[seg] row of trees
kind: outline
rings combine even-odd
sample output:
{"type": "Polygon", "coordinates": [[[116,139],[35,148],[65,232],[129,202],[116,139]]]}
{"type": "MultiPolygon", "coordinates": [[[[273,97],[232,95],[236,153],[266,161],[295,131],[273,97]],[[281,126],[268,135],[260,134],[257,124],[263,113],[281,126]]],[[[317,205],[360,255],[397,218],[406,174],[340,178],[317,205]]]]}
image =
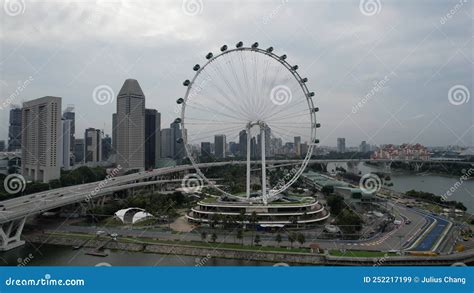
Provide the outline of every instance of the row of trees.
{"type": "MultiPolygon", "coordinates": [[[[291,232],[287,234],[287,239],[290,243],[291,247],[293,247],[293,242],[297,242],[302,246],[306,241],[306,237],[301,233],[299,233],[291,232]]],[[[235,238],[240,240],[242,247],[244,244],[244,240],[245,230],[243,229],[238,229],[235,238]]],[[[252,245],[260,245],[261,241],[260,235],[256,234],[258,235],[252,236],[252,245]]],[[[275,241],[277,242],[279,246],[283,239],[282,235],[279,232],[275,237],[275,241]]],[[[208,233],[206,231],[202,231],[201,234],[201,239],[202,241],[206,241],[208,237],[208,233]]],[[[211,241],[215,243],[218,238],[218,236],[215,232],[211,234],[211,241]]]]}

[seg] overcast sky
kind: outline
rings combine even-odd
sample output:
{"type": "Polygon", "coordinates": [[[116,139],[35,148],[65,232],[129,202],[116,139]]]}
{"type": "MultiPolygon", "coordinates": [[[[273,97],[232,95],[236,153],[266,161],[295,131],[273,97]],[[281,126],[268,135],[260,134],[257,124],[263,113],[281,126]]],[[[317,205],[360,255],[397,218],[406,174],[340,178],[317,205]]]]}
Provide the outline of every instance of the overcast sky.
{"type": "Polygon", "coordinates": [[[1,0],[0,53],[0,139],[7,139],[9,103],[15,104],[48,95],[63,97],[63,108],[74,103],[76,114],[76,130],[81,138],[85,127],[103,128],[109,134],[117,94],[126,78],[136,78],[145,92],[147,108],[157,108],[162,114],[162,125],[166,126],[176,117],[175,100],[184,95],[183,80],[193,77],[192,65],[204,62],[207,51],[217,52],[222,44],[234,46],[239,40],[249,45],[256,40],[264,47],[273,46],[278,54],[287,53],[289,62],[300,66],[299,73],[309,78],[308,87],[316,93],[315,100],[320,109],[318,120],[322,125],[318,134],[323,145],[336,145],[336,137],[345,137],[347,146],[354,146],[365,140],[372,144],[415,142],[433,146],[455,144],[463,146],[474,146],[473,31],[473,2],[461,0],[451,1],[388,1],[384,0],[348,1],[177,1],[65,1],[13,1],[1,0]],[[111,87],[115,98],[100,106],[93,98],[94,89],[111,87]]]}

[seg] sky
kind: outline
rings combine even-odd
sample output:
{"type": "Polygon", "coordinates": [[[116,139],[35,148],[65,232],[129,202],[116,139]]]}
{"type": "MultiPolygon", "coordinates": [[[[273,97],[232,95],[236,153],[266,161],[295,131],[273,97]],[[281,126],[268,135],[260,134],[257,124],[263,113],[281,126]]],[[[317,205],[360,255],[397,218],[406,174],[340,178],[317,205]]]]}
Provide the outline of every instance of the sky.
{"type": "Polygon", "coordinates": [[[263,47],[273,46],[278,54],[287,54],[289,63],[299,65],[298,72],[309,79],[307,86],[316,93],[313,101],[321,109],[316,118],[321,125],[317,133],[322,145],[335,146],[337,137],[346,137],[346,146],[358,146],[363,139],[371,144],[421,143],[430,146],[457,145],[474,146],[473,59],[473,1],[397,1],[375,0],[349,1],[213,1],[209,0],[139,1],[58,1],[0,0],[0,139],[7,139],[9,108],[26,101],[49,95],[63,97],[63,108],[74,104],[76,115],[76,136],[81,137],[84,129],[90,127],[104,129],[105,133],[111,133],[112,115],[116,107],[116,96],[126,78],[138,79],[145,96],[147,108],[154,108],[162,113],[163,128],[177,117],[175,100],[186,95],[182,82],[194,76],[193,64],[204,64],[206,53],[218,51],[224,43],[232,47],[240,40],[249,45],[256,41],[263,47]]]}

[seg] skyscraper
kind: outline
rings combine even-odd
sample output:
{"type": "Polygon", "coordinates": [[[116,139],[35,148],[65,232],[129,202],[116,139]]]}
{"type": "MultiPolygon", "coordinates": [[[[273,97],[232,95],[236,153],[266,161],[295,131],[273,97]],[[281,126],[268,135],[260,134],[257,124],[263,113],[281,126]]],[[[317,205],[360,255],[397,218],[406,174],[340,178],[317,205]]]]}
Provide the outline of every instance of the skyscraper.
{"type": "Polygon", "coordinates": [[[117,115],[115,112],[112,116],[112,149],[113,153],[116,153],[117,143],[117,115]]]}
{"type": "Polygon", "coordinates": [[[179,143],[178,140],[183,137],[182,136],[182,132],[180,127],[180,123],[174,122],[170,124],[171,131],[172,147],[172,158],[176,160],[180,160],[184,158],[185,154],[184,143],[179,143]]]}
{"type": "Polygon", "coordinates": [[[74,107],[71,105],[69,105],[63,113],[63,119],[66,120],[70,120],[70,131],[69,136],[70,140],[69,145],[70,147],[69,152],[72,153],[74,152],[75,129],[75,116],[74,107]]]}
{"type": "Polygon", "coordinates": [[[22,125],[22,109],[20,108],[14,108],[10,110],[9,124],[8,137],[8,151],[20,150],[21,148],[22,125]]]}
{"type": "Polygon", "coordinates": [[[29,125],[23,129],[22,142],[22,175],[32,180],[46,183],[54,179],[59,179],[62,154],[62,148],[60,143],[61,127],[61,98],[48,96],[23,103],[22,116],[22,125],[29,125]]]}
{"type": "Polygon", "coordinates": [[[246,157],[247,153],[247,134],[246,130],[241,130],[239,133],[239,153],[241,157],[246,157]]]}
{"type": "Polygon", "coordinates": [[[145,97],[139,83],[134,79],[127,79],[124,83],[117,97],[117,131],[117,154],[116,158],[117,164],[121,166],[124,171],[134,169],[143,170],[145,167],[145,154],[144,150],[145,134],[145,97]]]}
{"type": "Polygon", "coordinates": [[[201,156],[204,158],[210,158],[212,156],[211,149],[211,143],[209,142],[201,142],[201,156]]]}
{"type": "Polygon", "coordinates": [[[165,129],[161,130],[161,157],[164,158],[173,158],[173,154],[172,150],[173,146],[172,135],[172,131],[169,127],[165,129]]]}
{"type": "Polygon", "coordinates": [[[301,137],[299,136],[295,136],[294,139],[294,144],[295,152],[296,156],[301,156],[301,137]]]}
{"type": "Polygon", "coordinates": [[[84,152],[85,150],[84,139],[78,138],[76,140],[75,138],[74,153],[75,163],[80,163],[84,162],[84,152]]]}
{"type": "Polygon", "coordinates": [[[61,142],[62,152],[61,167],[65,168],[66,170],[70,168],[71,164],[71,145],[70,147],[71,142],[72,120],[62,118],[61,123],[62,121],[62,125],[61,142]]]}
{"type": "Polygon", "coordinates": [[[215,157],[218,158],[225,158],[226,156],[226,136],[224,135],[215,135],[214,139],[215,149],[215,157]]]}
{"type": "Polygon", "coordinates": [[[101,131],[98,129],[93,128],[89,128],[85,130],[84,142],[85,146],[85,163],[90,162],[94,163],[99,162],[102,160],[102,142],[101,131]]]}
{"type": "Polygon", "coordinates": [[[370,150],[370,146],[365,142],[367,141],[362,141],[359,147],[359,151],[365,153],[365,152],[369,152],[370,150]]]}
{"type": "Polygon", "coordinates": [[[112,153],[112,138],[108,135],[106,135],[106,136],[102,138],[101,149],[102,157],[102,161],[107,161],[112,153]]]}
{"type": "Polygon", "coordinates": [[[337,151],[340,153],[344,153],[346,148],[345,143],[345,138],[337,138],[337,151]]]}
{"type": "Polygon", "coordinates": [[[153,109],[146,109],[145,112],[145,169],[155,168],[161,155],[160,156],[161,144],[161,115],[157,110],[153,109]]]}
{"type": "Polygon", "coordinates": [[[5,140],[0,140],[0,152],[4,152],[6,149],[6,147],[5,140]]]}

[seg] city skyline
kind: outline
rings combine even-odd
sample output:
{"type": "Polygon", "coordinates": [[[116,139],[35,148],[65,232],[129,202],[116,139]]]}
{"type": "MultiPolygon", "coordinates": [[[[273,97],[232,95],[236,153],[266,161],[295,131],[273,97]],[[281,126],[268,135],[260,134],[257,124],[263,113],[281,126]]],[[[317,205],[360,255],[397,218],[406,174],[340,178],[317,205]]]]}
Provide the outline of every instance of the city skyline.
{"type": "MultiPolygon", "coordinates": [[[[185,94],[181,81],[193,76],[190,64],[203,63],[208,50],[216,52],[222,44],[232,45],[242,39],[246,45],[258,40],[264,46],[275,46],[275,50],[291,57],[291,61],[300,65],[300,71],[309,78],[308,85],[315,89],[318,106],[322,109],[318,119],[324,122],[318,136],[322,145],[334,146],[337,137],[345,137],[350,145],[356,146],[363,140],[370,144],[401,143],[418,142],[429,146],[451,145],[472,146],[474,137],[472,126],[473,103],[468,99],[464,104],[455,105],[449,102],[448,93],[453,86],[462,85],[472,92],[472,60],[469,53],[472,48],[472,40],[466,43],[468,31],[456,30],[469,22],[468,10],[461,10],[447,20],[442,20],[457,2],[436,3],[427,8],[419,4],[395,6],[385,2],[379,14],[370,17],[360,14],[358,4],[336,4],[329,9],[328,3],[316,3],[310,12],[302,2],[228,3],[229,7],[216,2],[205,2],[200,13],[192,16],[184,14],[179,3],[160,3],[153,6],[122,1],[120,5],[104,4],[92,7],[82,3],[60,4],[60,12],[44,17],[51,3],[28,3],[28,9],[19,17],[3,16],[2,45],[1,103],[0,121],[7,126],[10,101],[14,104],[48,95],[63,97],[63,105],[74,104],[78,115],[76,119],[77,134],[89,127],[103,129],[111,135],[112,121],[103,117],[112,115],[121,83],[129,77],[139,80],[148,98],[148,106],[162,112],[162,125],[169,125],[178,115],[175,100],[185,94]],[[231,23],[222,22],[212,26],[210,21],[217,14],[230,18],[230,11],[241,20],[239,30],[233,30],[231,23]],[[113,92],[103,106],[95,103],[93,97],[94,90],[102,85],[113,92]],[[65,21],[61,29],[53,24],[70,17],[76,21],[65,21]],[[29,27],[17,24],[26,22],[35,23],[36,33],[29,27]],[[291,31],[292,42],[279,38],[291,31]],[[166,11],[164,19],[157,20],[156,13],[166,11]],[[53,73],[61,71],[59,66],[65,66],[69,69],[60,75],[53,73]],[[129,42],[122,42],[121,35],[130,35],[129,42]],[[424,18],[423,26],[418,25],[416,18],[424,18]],[[39,59],[35,51],[49,57],[39,59]],[[329,19],[331,19],[331,33],[327,33],[329,19]],[[392,54],[395,44],[400,55],[392,54]],[[65,34],[74,30],[78,35],[65,34]]],[[[0,137],[7,140],[8,130],[3,127],[0,131],[0,137]]]]}

